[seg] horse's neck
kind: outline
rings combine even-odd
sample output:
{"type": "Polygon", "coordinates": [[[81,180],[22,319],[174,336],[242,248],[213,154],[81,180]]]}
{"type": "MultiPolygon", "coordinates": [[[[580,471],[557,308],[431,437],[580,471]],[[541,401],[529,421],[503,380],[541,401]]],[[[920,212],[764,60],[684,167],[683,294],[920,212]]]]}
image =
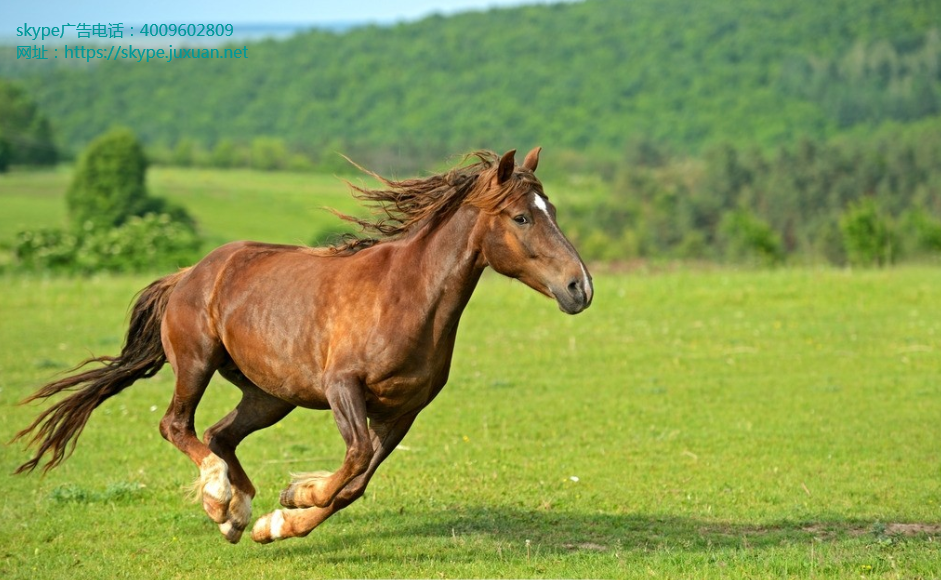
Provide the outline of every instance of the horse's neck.
{"type": "Polygon", "coordinates": [[[466,206],[459,209],[445,222],[432,231],[416,237],[411,243],[415,245],[413,256],[415,263],[407,270],[415,274],[414,279],[409,281],[410,293],[418,299],[416,304],[427,309],[426,316],[433,316],[436,335],[452,333],[477,284],[485,266],[473,237],[479,211],[466,206]]]}

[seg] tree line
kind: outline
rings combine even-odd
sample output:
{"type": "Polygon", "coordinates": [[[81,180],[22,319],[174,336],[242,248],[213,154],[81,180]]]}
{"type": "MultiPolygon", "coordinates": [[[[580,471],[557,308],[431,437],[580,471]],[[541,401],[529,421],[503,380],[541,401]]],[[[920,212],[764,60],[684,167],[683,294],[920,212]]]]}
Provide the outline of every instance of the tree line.
{"type": "Polygon", "coordinates": [[[934,119],[915,125],[891,125],[876,133],[821,141],[805,138],[769,151],[730,144],[715,145],[700,158],[670,155],[644,139],[629,145],[611,183],[609,195],[601,202],[579,210],[573,220],[574,235],[589,258],[615,260],[646,258],[698,259],[771,265],[785,262],[882,265],[905,259],[938,259],[941,248],[941,120],[934,119]]]}
{"type": "Polygon", "coordinates": [[[342,33],[314,30],[283,40],[253,43],[248,60],[181,60],[165,67],[127,62],[11,62],[13,50],[0,52],[0,75],[20,78],[52,122],[60,148],[73,153],[115,124],[131,127],[150,150],[185,153],[186,149],[225,157],[226,149],[255,149],[255,139],[282,139],[288,155],[282,166],[329,165],[340,150],[377,169],[403,172],[430,166],[446,156],[480,148],[501,150],[539,145],[609,157],[639,135],[685,154],[699,154],[719,142],[777,147],[802,137],[825,140],[861,124],[872,126],[888,120],[911,122],[937,114],[941,83],[937,70],[941,3],[916,0],[802,0],[711,2],[689,0],[589,0],[429,17],[416,22],[358,28],[342,33]]]}

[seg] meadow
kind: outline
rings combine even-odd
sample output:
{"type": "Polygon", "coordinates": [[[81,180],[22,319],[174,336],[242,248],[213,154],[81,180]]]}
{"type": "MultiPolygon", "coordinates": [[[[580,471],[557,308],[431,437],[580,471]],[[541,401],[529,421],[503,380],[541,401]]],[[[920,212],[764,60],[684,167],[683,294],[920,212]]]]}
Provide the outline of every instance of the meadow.
{"type": "MultiPolygon", "coordinates": [[[[596,300],[587,312],[571,318],[523,285],[492,275],[485,276],[462,320],[450,383],[376,475],[365,497],[304,538],[267,545],[229,545],[183,490],[197,474],[187,459],[160,437],[156,427],[173,390],[170,369],[108,401],[93,415],[72,458],[47,476],[8,476],[28,456],[18,444],[1,447],[0,578],[207,578],[233,574],[254,578],[319,577],[866,578],[941,578],[941,382],[941,271],[915,266],[882,270],[788,269],[753,271],[707,268],[595,272],[596,300]]],[[[118,351],[130,298],[154,275],[73,278],[7,274],[0,277],[0,439],[9,440],[39,409],[15,404],[51,377],[90,355],[118,351]]],[[[214,242],[239,237],[306,243],[334,219],[319,206],[353,209],[340,182],[329,176],[154,169],[150,189],[188,206],[214,242]]],[[[258,489],[255,515],[275,509],[289,472],[337,468],[344,450],[330,414],[300,411],[244,442],[239,452],[258,489]]],[[[0,241],[18,227],[61,224],[67,171],[0,175],[0,241]]],[[[238,391],[216,379],[201,404],[196,427],[204,429],[236,404],[238,391]]],[[[559,209],[564,228],[565,196],[559,209]]]]}

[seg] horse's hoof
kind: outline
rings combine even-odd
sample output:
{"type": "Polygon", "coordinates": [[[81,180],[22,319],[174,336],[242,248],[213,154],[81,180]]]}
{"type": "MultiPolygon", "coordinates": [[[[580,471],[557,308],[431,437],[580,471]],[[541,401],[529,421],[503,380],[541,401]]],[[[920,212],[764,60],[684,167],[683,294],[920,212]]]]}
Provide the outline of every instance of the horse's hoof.
{"type": "Polygon", "coordinates": [[[252,540],[258,543],[266,544],[282,538],[284,522],[283,512],[280,509],[265,515],[258,519],[253,527],[251,536],[252,540]]]}
{"type": "Polygon", "coordinates": [[[236,488],[232,488],[232,498],[227,508],[226,520],[219,524],[220,531],[230,543],[238,543],[241,538],[243,532],[250,522],[252,514],[251,495],[236,488]]]}
{"type": "Polygon", "coordinates": [[[279,502],[283,507],[292,509],[298,507],[294,501],[294,487],[293,485],[281,491],[279,498],[279,502]]]}
{"type": "Polygon", "coordinates": [[[241,538],[244,530],[240,529],[233,525],[231,521],[227,521],[219,525],[219,529],[227,541],[233,544],[237,544],[241,538]]]}

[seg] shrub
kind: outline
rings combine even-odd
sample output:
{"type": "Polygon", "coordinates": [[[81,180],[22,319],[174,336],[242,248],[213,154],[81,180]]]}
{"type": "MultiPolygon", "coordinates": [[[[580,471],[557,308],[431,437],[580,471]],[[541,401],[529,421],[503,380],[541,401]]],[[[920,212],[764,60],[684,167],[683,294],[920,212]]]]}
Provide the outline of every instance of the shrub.
{"type": "Polygon", "coordinates": [[[231,140],[227,139],[222,139],[216,145],[210,155],[210,162],[211,166],[219,168],[228,168],[235,167],[238,163],[238,153],[235,146],[231,140]]]}
{"type": "Polygon", "coordinates": [[[13,254],[19,267],[25,269],[89,273],[98,271],[129,272],[169,269],[192,263],[201,244],[192,219],[183,208],[146,194],[145,183],[146,160],[141,146],[129,130],[116,130],[96,139],[81,156],[72,185],[66,195],[72,228],[68,230],[44,230],[20,232],[14,241],[13,254]]]}
{"type": "Polygon", "coordinates": [[[16,235],[13,245],[13,255],[20,266],[26,269],[45,270],[71,270],[79,240],[75,235],[62,230],[52,229],[43,229],[32,231],[22,231],[16,235]]]}
{"type": "Polygon", "coordinates": [[[15,239],[13,252],[20,266],[25,269],[55,271],[73,273],[89,273],[102,271],[117,272],[136,272],[171,269],[190,264],[198,257],[197,253],[200,247],[200,239],[190,227],[174,220],[167,214],[148,214],[142,217],[134,216],[121,226],[109,229],[90,229],[82,236],[59,230],[44,230],[20,232],[15,239]]]}
{"type": "Polygon", "coordinates": [[[840,228],[847,257],[850,264],[857,266],[882,266],[892,263],[898,248],[890,219],[883,215],[875,201],[871,199],[864,199],[850,205],[840,219],[840,228]]]}
{"type": "Polygon", "coordinates": [[[171,155],[171,163],[176,166],[183,167],[187,167],[195,165],[196,151],[196,146],[193,140],[188,138],[183,138],[178,141],[171,155]]]}
{"type": "Polygon", "coordinates": [[[287,148],[283,140],[278,138],[266,137],[257,137],[252,141],[251,148],[251,167],[255,169],[266,170],[275,170],[284,168],[288,158],[287,148]]]}
{"type": "Polygon", "coordinates": [[[191,264],[197,258],[196,254],[200,246],[200,240],[193,230],[184,224],[173,220],[168,214],[148,214],[142,217],[134,216],[119,228],[97,231],[82,240],[75,257],[75,270],[84,273],[99,271],[126,272],[138,272],[152,270],[168,270],[191,264]]]}
{"type": "Polygon", "coordinates": [[[286,169],[297,172],[307,172],[312,171],[314,166],[307,156],[300,153],[295,153],[290,155],[286,164],[286,169]]]}
{"type": "Polygon", "coordinates": [[[820,222],[813,235],[813,247],[817,258],[823,257],[828,263],[835,265],[842,266],[847,264],[847,255],[842,233],[840,228],[839,221],[835,216],[820,222]]]}
{"type": "Polygon", "coordinates": [[[904,213],[901,218],[902,226],[899,231],[904,235],[905,256],[936,256],[941,253],[941,222],[927,211],[919,206],[904,213]]]}
{"type": "Polygon", "coordinates": [[[75,176],[66,196],[70,219],[75,229],[80,231],[86,229],[88,222],[95,229],[119,226],[132,216],[145,214],[148,202],[145,186],[146,159],[140,144],[131,131],[124,129],[118,129],[99,137],[93,141],[83,153],[77,165],[75,176]]]}
{"type": "Polygon", "coordinates": [[[783,260],[784,254],[780,237],[767,222],[756,216],[747,210],[741,209],[726,213],[721,220],[718,233],[727,259],[739,262],[749,262],[767,266],[777,264],[783,260]]]}

